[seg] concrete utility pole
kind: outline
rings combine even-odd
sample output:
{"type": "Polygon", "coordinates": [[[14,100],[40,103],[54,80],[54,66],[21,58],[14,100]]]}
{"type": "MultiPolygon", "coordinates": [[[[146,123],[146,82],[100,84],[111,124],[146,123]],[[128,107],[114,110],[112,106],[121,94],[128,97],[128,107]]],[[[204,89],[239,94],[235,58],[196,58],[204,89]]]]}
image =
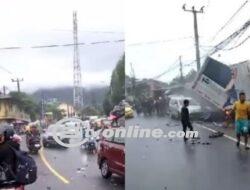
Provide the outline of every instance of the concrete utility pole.
{"type": "Polygon", "coordinates": [[[12,82],[16,82],[17,84],[17,89],[19,93],[20,91],[20,82],[23,82],[23,77],[22,79],[16,78],[18,79],[11,79],[12,82]]]}
{"type": "Polygon", "coordinates": [[[182,83],[184,81],[183,74],[183,67],[182,60],[182,56],[179,56],[180,70],[180,78],[182,83]]]}
{"type": "Polygon", "coordinates": [[[200,58],[199,43],[198,27],[197,18],[197,13],[204,13],[204,6],[201,7],[199,11],[194,9],[196,8],[193,5],[192,9],[186,9],[186,5],[184,3],[183,8],[183,10],[188,12],[192,12],[193,13],[194,21],[194,35],[195,39],[196,53],[197,70],[198,72],[200,69],[200,58]]]}

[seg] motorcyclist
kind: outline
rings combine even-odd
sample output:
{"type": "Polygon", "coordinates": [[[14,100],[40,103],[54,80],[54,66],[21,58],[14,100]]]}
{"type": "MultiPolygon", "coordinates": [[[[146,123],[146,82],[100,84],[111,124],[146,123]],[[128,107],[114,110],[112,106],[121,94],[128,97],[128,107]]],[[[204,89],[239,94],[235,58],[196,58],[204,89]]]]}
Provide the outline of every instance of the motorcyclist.
{"type": "Polygon", "coordinates": [[[111,111],[110,116],[111,121],[112,119],[112,124],[110,125],[114,126],[118,126],[116,127],[120,126],[120,123],[118,122],[121,118],[125,116],[125,105],[124,105],[121,103],[123,102],[119,103],[120,104],[113,107],[115,108],[111,111]]]}
{"type": "Polygon", "coordinates": [[[27,147],[30,147],[31,144],[30,144],[32,141],[32,139],[40,139],[40,132],[38,128],[38,125],[35,123],[31,123],[33,124],[30,124],[28,128],[26,130],[26,143],[27,147]]]}
{"type": "Polygon", "coordinates": [[[18,189],[23,190],[23,186],[15,182],[15,176],[14,178],[15,168],[15,154],[12,148],[19,150],[20,148],[20,144],[18,143],[13,139],[14,135],[14,131],[9,125],[5,124],[1,124],[0,127],[0,189],[11,190],[16,190],[18,189]]]}
{"type": "Polygon", "coordinates": [[[40,132],[38,128],[38,125],[34,123],[33,123],[31,124],[30,124],[26,131],[26,136],[30,137],[33,136],[40,136],[40,132]]]}

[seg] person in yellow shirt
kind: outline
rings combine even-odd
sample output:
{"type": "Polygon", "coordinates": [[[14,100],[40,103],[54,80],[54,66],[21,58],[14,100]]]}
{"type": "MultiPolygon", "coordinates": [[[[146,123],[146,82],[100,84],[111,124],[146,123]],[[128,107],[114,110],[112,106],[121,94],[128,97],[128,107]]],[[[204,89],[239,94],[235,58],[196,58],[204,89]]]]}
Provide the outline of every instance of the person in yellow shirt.
{"type": "Polygon", "coordinates": [[[237,143],[236,144],[238,148],[240,145],[240,140],[241,136],[244,136],[245,144],[245,149],[247,150],[250,148],[247,146],[248,140],[248,135],[249,131],[248,122],[249,104],[246,100],[246,96],[244,92],[240,92],[239,96],[239,100],[235,102],[233,106],[233,110],[235,114],[235,126],[237,139],[237,143]]]}

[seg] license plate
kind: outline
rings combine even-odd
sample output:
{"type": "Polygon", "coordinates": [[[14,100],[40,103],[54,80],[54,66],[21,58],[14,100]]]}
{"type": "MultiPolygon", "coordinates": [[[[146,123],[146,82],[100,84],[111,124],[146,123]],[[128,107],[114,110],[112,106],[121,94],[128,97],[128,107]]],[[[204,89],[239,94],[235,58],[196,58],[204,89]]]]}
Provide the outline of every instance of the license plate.
{"type": "Polygon", "coordinates": [[[36,149],[37,148],[40,147],[40,144],[35,144],[36,149]]]}

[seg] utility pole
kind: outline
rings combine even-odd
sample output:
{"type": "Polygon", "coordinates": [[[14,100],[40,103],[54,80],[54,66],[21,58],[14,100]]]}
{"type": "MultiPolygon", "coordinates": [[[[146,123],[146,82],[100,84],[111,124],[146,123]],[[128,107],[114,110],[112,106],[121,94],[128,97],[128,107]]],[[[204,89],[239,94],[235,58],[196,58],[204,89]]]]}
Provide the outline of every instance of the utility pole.
{"type": "Polygon", "coordinates": [[[16,82],[17,84],[17,89],[19,93],[20,91],[20,82],[23,82],[23,78],[21,79],[17,78],[15,79],[11,79],[12,82],[16,82]]]}
{"type": "Polygon", "coordinates": [[[44,92],[41,92],[42,99],[41,102],[41,117],[43,121],[45,117],[45,103],[44,92]]]}
{"type": "Polygon", "coordinates": [[[3,94],[5,97],[6,93],[6,86],[3,86],[3,94]]]}
{"type": "Polygon", "coordinates": [[[197,13],[204,13],[204,6],[201,7],[200,10],[195,10],[195,8],[193,5],[192,9],[186,9],[186,5],[184,3],[183,8],[183,10],[187,12],[191,12],[193,13],[194,21],[194,34],[195,40],[196,54],[197,70],[198,72],[200,69],[200,58],[199,43],[198,25],[197,20],[197,13]]]}
{"type": "Polygon", "coordinates": [[[184,81],[183,74],[183,69],[182,58],[183,57],[179,56],[180,70],[180,78],[182,83],[184,81]]]}
{"type": "Polygon", "coordinates": [[[132,87],[132,91],[133,99],[135,99],[136,93],[136,78],[134,70],[132,63],[133,62],[130,62],[131,72],[131,77],[132,87]]]}

